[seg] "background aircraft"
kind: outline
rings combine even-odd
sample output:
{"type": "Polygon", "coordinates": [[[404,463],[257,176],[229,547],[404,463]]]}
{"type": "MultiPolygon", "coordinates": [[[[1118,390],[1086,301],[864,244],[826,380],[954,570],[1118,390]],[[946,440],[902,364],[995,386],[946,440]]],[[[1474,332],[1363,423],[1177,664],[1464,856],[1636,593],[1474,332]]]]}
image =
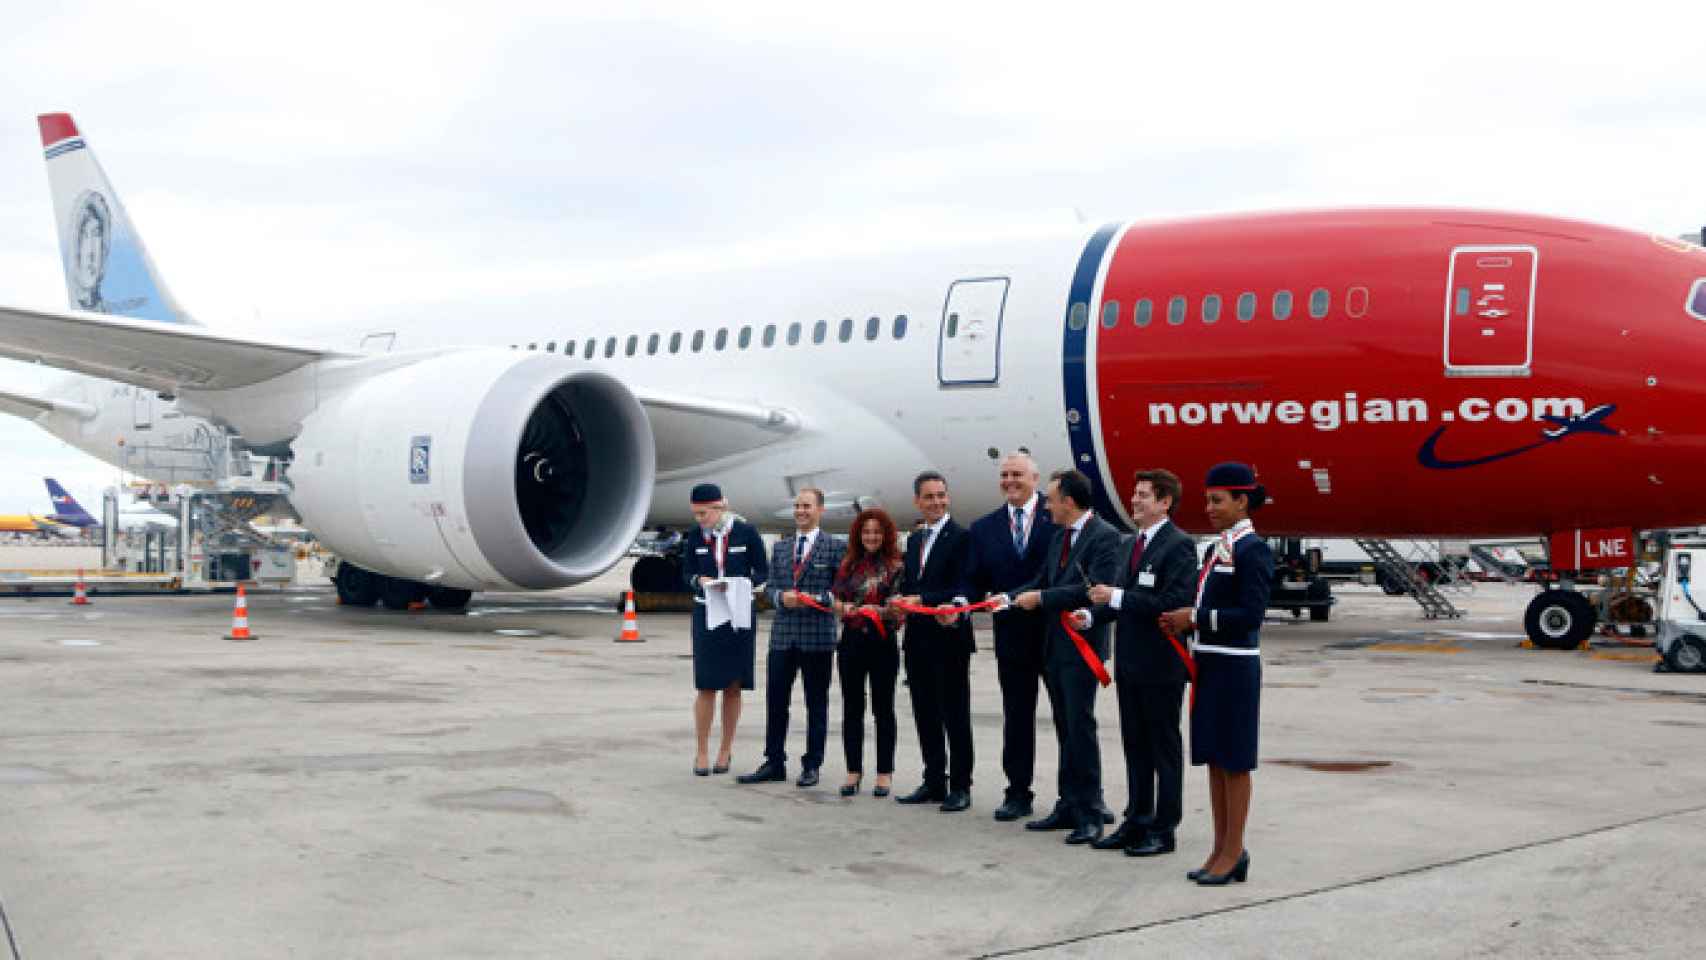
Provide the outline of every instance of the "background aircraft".
{"type": "MultiPolygon", "coordinates": [[[[1124,523],[1123,492],[1135,468],[1166,464],[1191,482],[1221,458],[1253,461],[1274,498],[1258,519],[1265,534],[1534,535],[1594,527],[1655,528],[1698,523],[1706,481],[1695,468],[1706,426],[1697,416],[1706,321],[1706,251],[1672,239],[1548,217],[1461,210],[1347,210],[1111,224],[1069,234],[852,259],[820,266],[689,276],[640,288],[593,290],[521,328],[407,326],[371,332],[368,351],[221,334],[199,327],[168,293],[122,206],[69,115],[40,118],[73,311],[0,308],[0,353],[85,374],[44,395],[11,397],[46,421],[107,417],[147,393],[197,424],[239,435],[252,449],[291,456],[292,504],[324,543],[381,582],[415,590],[546,589],[585,580],[615,564],[645,522],[687,523],[687,489],[715,478],[748,517],[781,528],[794,489],[820,485],[841,512],[867,502],[905,509],[916,470],[935,466],[950,477],[962,518],[993,507],[992,463],[1024,446],[1048,469],[1072,465],[1091,476],[1103,515],[1124,523]]],[[[1178,517],[1189,529],[1203,529],[1190,491],[1178,517]]],[[[1576,610],[1566,590],[1536,601],[1576,610]]],[[[112,458],[106,435],[85,448],[112,458]]]]}

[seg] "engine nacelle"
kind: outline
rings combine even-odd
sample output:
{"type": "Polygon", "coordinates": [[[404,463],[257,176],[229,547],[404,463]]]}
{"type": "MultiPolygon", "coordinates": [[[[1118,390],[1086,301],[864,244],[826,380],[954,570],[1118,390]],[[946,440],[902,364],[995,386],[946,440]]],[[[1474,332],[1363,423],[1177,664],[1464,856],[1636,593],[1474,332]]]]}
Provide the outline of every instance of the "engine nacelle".
{"type": "Polygon", "coordinates": [[[635,396],[614,377],[548,356],[485,350],[449,353],[377,375],[315,409],[292,444],[292,502],[315,535],[353,564],[396,577],[470,590],[558,588],[597,577],[624,556],[647,516],[654,481],[655,453],[649,420],[635,396]]]}

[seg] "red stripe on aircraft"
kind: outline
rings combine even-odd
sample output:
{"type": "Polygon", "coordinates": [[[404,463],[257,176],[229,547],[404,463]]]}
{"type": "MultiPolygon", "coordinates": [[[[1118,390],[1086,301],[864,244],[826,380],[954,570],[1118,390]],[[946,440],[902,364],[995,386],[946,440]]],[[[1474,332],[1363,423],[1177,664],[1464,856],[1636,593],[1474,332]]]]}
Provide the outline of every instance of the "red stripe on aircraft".
{"type": "Polygon", "coordinates": [[[71,115],[64,113],[38,115],[38,122],[44,147],[50,146],[61,141],[80,136],[71,115]]]}

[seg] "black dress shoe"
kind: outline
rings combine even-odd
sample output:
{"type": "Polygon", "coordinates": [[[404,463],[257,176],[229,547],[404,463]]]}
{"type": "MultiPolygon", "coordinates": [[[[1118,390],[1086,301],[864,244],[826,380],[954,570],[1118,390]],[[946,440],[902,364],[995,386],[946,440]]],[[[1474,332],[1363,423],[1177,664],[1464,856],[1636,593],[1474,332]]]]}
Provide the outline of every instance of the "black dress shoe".
{"type": "Polygon", "coordinates": [[[1103,825],[1098,818],[1091,816],[1086,823],[1079,824],[1065,839],[1065,843],[1075,845],[1090,844],[1103,836],[1103,825]]]}
{"type": "Polygon", "coordinates": [[[1025,826],[1027,830],[1040,831],[1071,829],[1076,826],[1075,821],[1058,807],[1041,819],[1026,822],[1025,826]]]}
{"type": "Polygon", "coordinates": [[[817,768],[804,768],[796,781],[796,785],[801,788],[807,788],[815,786],[819,783],[819,772],[817,768]]]}
{"type": "Polygon", "coordinates": [[[916,804],[935,803],[939,804],[945,801],[947,796],[945,789],[941,788],[935,788],[925,785],[918,788],[910,794],[902,795],[896,797],[897,802],[905,804],[916,804]]]}
{"type": "Polygon", "coordinates": [[[1125,848],[1125,855],[1135,857],[1147,857],[1171,853],[1175,852],[1175,838],[1171,832],[1162,832],[1150,831],[1141,839],[1125,848]]]}
{"type": "Polygon", "coordinates": [[[1195,881],[1198,885],[1207,886],[1223,886],[1233,881],[1243,882],[1247,880],[1250,859],[1248,851],[1244,851],[1234,866],[1228,872],[1221,874],[1214,874],[1205,871],[1198,876],[1195,881]]]}
{"type": "Polygon", "coordinates": [[[1116,821],[1117,817],[1105,803],[1099,802],[1098,809],[1101,815],[1103,824],[1112,824],[1116,821]]]}
{"type": "Polygon", "coordinates": [[[1031,802],[1009,798],[994,811],[994,819],[1003,822],[1011,822],[1031,815],[1033,811],[1031,802]]]}
{"type": "Polygon", "coordinates": [[[1122,849],[1143,841],[1147,829],[1129,820],[1121,824],[1119,828],[1092,843],[1092,847],[1097,850],[1105,850],[1122,849]]]}
{"type": "Polygon", "coordinates": [[[737,776],[737,782],[743,784],[753,784],[767,782],[778,782],[786,780],[785,766],[767,761],[752,773],[737,776]]]}
{"type": "Polygon", "coordinates": [[[949,792],[939,807],[940,811],[946,813],[953,813],[962,812],[970,808],[971,802],[969,791],[961,790],[954,790],[949,792]]]}

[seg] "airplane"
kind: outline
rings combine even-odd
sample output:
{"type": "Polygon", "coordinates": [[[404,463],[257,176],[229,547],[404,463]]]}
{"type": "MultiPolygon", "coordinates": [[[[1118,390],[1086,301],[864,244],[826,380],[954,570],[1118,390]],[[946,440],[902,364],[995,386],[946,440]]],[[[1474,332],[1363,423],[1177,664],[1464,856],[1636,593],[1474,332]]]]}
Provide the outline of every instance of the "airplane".
{"type": "Polygon", "coordinates": [[[78,531],[74,528],[63,526],[48,517],[41,517],[31,514],[15,514],[13,515],[0,515],[0,533],[16,533],[29,534],[44,538],[53,536],[70,537],[76,536],[78,531]]]}
{"type": "MultiPolygon", "coordinates": [[[[869,503],[905,511],[916,471],[936,467],[951,480],[956,515],[967,520],[999,503],[992,472],[1002,455],[1024,447],[1047,469],[1072,466],[1091,477],[1099,514],[1129,529],[1124,492],[1135,469],[1166,465],[1192,485],[1221,459],[1252,462],[1273,498],[1256,518],[1263,534],[1305,536],[1562,536],[1624,531],[1698,525],[1702,520],[1706,322],[1706,251],[1674,238],[1540,215],[1457,209],[1372,208],[1112,222],[1084,229],[579,290],[551,314],[508,325],[454,319],[372,331],[367,350],[202,328],[171,296],[76,124],[61,112],[39,117],[72,309],[0,307],[0,355],[83,375],[41,394],[11,396],[42,423],[100,417],[146,393],[264,453],[289,457],[290,502],[313,533],[344,560],[337,583],[347,602],[465,604],[473,590],[547,590],[586,581],[617,563],[644,525],[687,525],[692,484],[715,479],[738,510],[768,529],[786,529],[793,492],[817,485],[840,516],[869,503]],[[1506,315],[1479,316],[1473,302],[1495,292],[1506,315]]],[[[1524,627],[1546,645],[1574,645],[1592,628],[1595,612],[1567,575],[1529,604],[1524,627]]],[[[1206,529],[1189,490],[1176,516],[1193,533],[1206,529]]],[[[115,456],[110,432],[83,446],[103,460],[115,456]]]]}
{"type": "MultiPolygon", "coordinates": [[[[45,483],[56,511],[48,518],[56,523],[79,529],[99,528],[102,523],[100,519],[88,513],[68,491],[54,478],[45,478],[45,483]]],[[[157,509],[150,508],[141,510],[121,510],[119,514],[120,529],[144,528],[150,526],[176,527],[179,519],[170,513],[157,509]]]]}

